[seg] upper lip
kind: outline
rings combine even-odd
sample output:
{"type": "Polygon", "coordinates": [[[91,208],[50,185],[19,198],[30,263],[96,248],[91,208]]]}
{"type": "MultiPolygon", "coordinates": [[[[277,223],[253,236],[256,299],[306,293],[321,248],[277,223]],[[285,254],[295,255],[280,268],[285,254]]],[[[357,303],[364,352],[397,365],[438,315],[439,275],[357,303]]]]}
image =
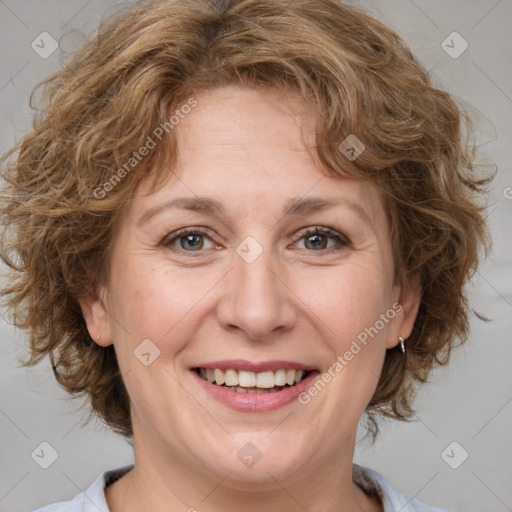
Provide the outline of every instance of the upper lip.
{"type": "Polygon", "coordinates": [[[293,361],[277,360],[258,362],[249,361],[241,359],[235,359],[231,360],[223,360],[197,364],[194,368],[217,369],[226,370],[230,369],[237,370],[251,371],[255,373],[259,373],[267,371],[276,371],[282,369],[291,369],[309,371],[315,370],[316,368],[312,366],[293,361]]]}

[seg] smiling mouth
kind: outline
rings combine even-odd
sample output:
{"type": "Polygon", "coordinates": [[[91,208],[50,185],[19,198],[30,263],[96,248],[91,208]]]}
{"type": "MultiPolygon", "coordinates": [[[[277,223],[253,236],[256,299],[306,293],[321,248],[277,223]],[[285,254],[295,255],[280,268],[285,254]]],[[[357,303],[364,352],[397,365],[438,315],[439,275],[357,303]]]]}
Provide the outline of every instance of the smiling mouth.
{"type": "Polygon", "coordinates": [[[240,393],[245,393],[249,394],[258,393],[275,393],[285,389],[290,388],[300,383],[312,373],[312,371],[297,370],[291,369],[282,369],[274,371],[266,371],[258,373],[249,371],[229,369],[225,370],[220,369],[202,368],[195,368],[196,373],[203,379],[215,385],[240,393]]]}

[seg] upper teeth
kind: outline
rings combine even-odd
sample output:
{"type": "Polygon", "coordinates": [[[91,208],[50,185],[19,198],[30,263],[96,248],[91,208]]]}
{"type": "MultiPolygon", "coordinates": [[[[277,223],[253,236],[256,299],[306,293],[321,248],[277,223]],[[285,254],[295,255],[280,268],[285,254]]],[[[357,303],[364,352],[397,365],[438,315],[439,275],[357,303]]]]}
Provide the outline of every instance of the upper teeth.
{"type": "Polygon", "coordinates": [[[220,369],[209,369],[200,368],[200,376],[212,383],[214,382],[219,385],[247,387],[268,388],[272,388],[276,386],[292,385],[297,384],[301,381],[305,373],[303,370],[287,369],[282,369],[275,371],[267,371],[258,373],[247,371],[238,371],[231,369],[224,371],[220,369]]]}

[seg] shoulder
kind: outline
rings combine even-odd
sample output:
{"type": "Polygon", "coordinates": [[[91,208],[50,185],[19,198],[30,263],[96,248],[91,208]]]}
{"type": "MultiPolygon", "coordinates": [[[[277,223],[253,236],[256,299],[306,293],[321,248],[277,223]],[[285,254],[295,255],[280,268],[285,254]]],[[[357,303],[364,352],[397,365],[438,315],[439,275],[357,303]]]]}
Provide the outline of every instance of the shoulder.
{"type": "Polygon", "coordinates": [[[35,512],[110,512],[106,500],[104,490],[106,486],[118,479],[133,468],[133,464],[123,467],[103,472],[96,479],[85,491],[78,494],[71,500],[58,502],[45,506],[34,511],[35,512]]]}
{"type": "Polygon", "coordinates": [[[383,504],[384,512],[393,512],[396,510],[403,512],[456,512],[451,510],[430,507],[412,497],[403,494],[392,486],[383,476],[376,471],[353,463],[353,481],[364,491],[370,494],[378,496],[383,504]]]}

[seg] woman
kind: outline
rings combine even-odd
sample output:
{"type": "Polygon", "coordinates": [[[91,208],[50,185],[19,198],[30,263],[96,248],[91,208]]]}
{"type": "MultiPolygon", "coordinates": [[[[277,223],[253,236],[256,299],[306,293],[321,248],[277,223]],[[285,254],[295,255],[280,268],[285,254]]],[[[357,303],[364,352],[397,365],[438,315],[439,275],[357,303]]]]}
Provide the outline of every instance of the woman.
{"type": "Polygon", "coordinates": [[[451,96],[431,86],[425,71],[394,32],[362,12],[333,0],[209,2],[161,0],[135,7],[102,24],[97,38],[85,44],[65,69],[46,80],[47,108],[32,131],[4,158],[3,253],[15,276],[5,294],[18,326],[30,331],[30,366],[49,354],[57,380],[68,392],[87,395],[93,411],[116,432],[133,439],[135,464],[102,473],[88,490],[65,504],[44,506],[40,511],[240,510],[296,511],[437,511],[403,494],[376,472],[353,463],[357,426],[365,413],[369,431],[375,439],[379,415],[405,420],[411,416],[414,392],[436,364],[446,364],[451,348],[468,335],[468,307],[463,287],[478,265],[479,251],[489,245],[479,197],[490,178],[476,176],[472,147],[463,136],[464,119],[451,96]]]}

